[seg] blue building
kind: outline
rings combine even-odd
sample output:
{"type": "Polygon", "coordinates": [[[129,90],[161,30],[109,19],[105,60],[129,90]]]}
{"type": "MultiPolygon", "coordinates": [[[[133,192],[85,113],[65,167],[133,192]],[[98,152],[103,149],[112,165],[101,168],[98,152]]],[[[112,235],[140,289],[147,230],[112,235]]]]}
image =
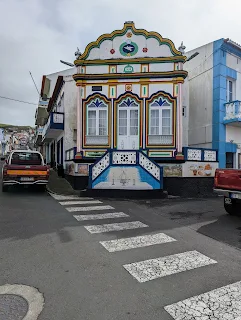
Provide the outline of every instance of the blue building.
{"type": "Polygon", "coordinates": [[[188,58],[198,53],[195,57],[185,63],[185,68],[188,72],[189,103],[183,115],[188,123],[188,143],[189,147],[209,148],[217,149],[219,153],[219,167],[224,168],[241,168],[241,46],[229,39],[220,39],[186,53],[188,58]]]}

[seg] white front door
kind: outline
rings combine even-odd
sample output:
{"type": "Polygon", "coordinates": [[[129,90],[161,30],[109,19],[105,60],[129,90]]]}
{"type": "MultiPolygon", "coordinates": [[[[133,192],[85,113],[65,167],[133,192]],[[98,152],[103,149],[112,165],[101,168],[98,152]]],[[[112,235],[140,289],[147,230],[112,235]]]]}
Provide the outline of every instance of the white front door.
{"type": "Polygon", "coordinates": [[[123,107],[119,107],[118,110],[118,118],[117,139],[117,148],[120,149],[126,150],[139,149],[139,107],[129,107],[125,108],[123,107]]]}

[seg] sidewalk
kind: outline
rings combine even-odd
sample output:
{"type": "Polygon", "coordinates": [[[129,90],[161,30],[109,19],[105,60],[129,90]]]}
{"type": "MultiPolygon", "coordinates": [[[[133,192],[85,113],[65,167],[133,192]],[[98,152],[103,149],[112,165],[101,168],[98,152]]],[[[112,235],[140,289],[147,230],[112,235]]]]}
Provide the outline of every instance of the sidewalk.
{"type": "Polygon", "coordinates": [[[68,181],[64,178],[58,176],[57,173],[57,172],[52,169],[51,168],[50,173],[49,180],[47,188],[49,192],[50,192],[63,195],[79,195],[80,193],[80,191],[76,190],[74,190],[68,181]]]}

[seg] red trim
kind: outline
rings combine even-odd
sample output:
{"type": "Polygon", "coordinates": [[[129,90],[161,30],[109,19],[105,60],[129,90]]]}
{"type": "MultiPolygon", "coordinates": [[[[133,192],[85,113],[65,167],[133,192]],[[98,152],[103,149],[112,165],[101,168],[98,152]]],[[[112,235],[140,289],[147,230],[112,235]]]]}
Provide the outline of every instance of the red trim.
{"type": "Polygon", "coordinates": [[[41,90],[40,96],[42,97],[43,95],[44,88],[46,77],[46,75],[43,75],[42,79],[41,90]]]}
{"type": "Polygon", "coordinates": [[[58,76],[54,90],[52,96],[49,101],[47,110],[49,113],[52,109],[53,105],[57,98],[59,91],[60,87],[61,88],[63,81],[63,76],[58,76]]]}

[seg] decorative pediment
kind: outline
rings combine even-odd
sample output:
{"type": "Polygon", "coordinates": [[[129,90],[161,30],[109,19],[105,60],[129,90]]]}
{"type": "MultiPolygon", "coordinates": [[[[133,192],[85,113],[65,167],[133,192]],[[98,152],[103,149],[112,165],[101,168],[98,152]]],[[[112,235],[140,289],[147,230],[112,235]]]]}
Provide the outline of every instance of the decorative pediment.
{"type": "Polygon", "coordinates": [[[78,60],[74,61],[77,65],[80,60],[98,60],[138,58],[149,58],[172,57],[177,56],[181,57],[182,53],[176,49],[173,43],[170,39],[164,38],[157,32],[149,32],[143,29],[136,29],[133,22],[126,22],[122,30],[118,30],[114,31],[110,34],[105,34],[99,37],[96,42],[91,42],[86,48],[83,54],[79,56],[78,60]]]}

